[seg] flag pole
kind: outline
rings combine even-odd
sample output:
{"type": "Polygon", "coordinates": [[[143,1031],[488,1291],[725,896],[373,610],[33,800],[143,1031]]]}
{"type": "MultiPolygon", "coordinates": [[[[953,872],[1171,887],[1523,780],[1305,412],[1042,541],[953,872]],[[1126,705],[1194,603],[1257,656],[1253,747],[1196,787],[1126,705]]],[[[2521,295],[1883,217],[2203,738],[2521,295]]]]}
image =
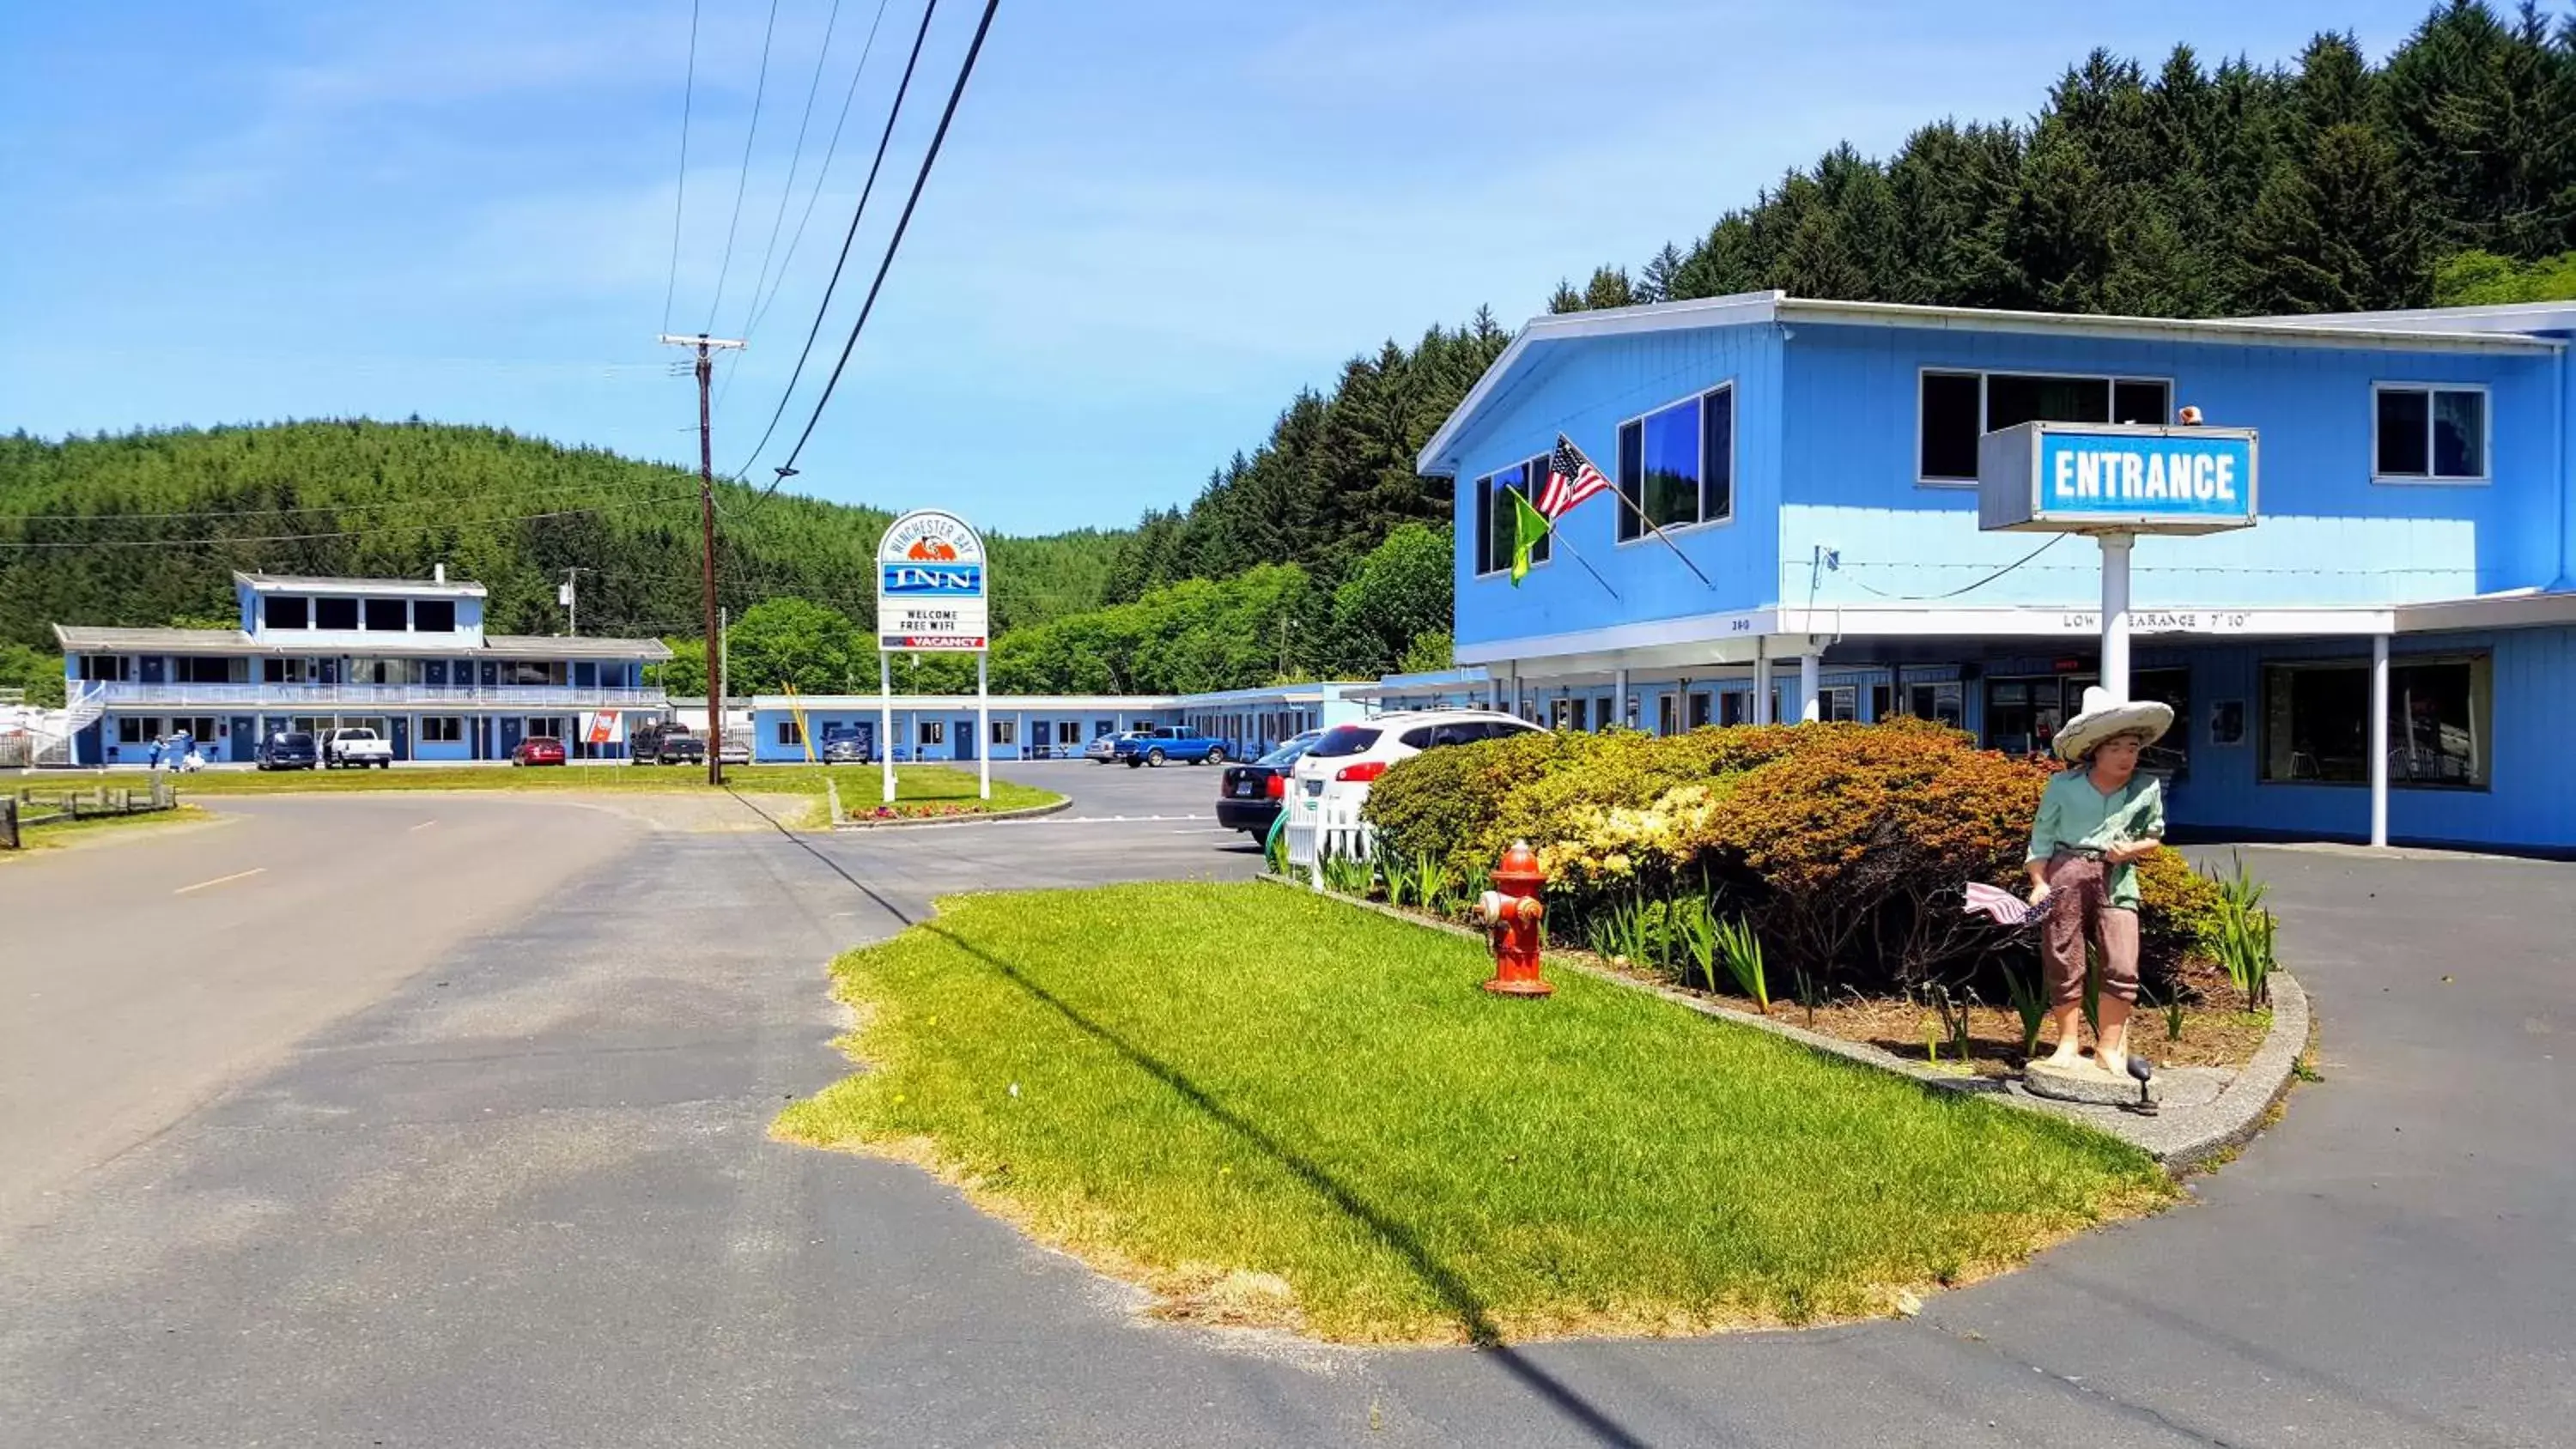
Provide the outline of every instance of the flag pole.
{"type": "Polygon", "coordinates": [[[1637,513],[1641,523],[1671,550],[1708,589],[1715,591],[1716,585],[1648,513],[1625,493],[1616,479],[1601,470],[1561,431],[1558,436],[1559,448],[1571,453],[1618,498],[1622,505],[1637,513]]]}
{"type": "Polygon", "coordinates": [[[1566,547],[1570,555],[1616,600],[1620,598],[1619,594],[1606,580],[1556,527],[1554,520],[1549,520],[1548,536],[1566,547]]]}

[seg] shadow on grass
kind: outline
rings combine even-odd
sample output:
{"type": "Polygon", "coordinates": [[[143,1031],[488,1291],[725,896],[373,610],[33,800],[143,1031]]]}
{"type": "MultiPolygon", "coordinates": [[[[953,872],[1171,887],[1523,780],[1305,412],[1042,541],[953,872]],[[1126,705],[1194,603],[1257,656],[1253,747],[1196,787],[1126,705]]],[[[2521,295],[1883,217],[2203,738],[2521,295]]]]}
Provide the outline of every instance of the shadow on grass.
{"type": "Polygon", "coordinates": [[[1639,1446],[1646,1444],[1584,1396],[1504,1342],[1487,1308],[1455,1272],[1432,1255],[1409,1229],[1373,1206],[1324,1169],[1207,1094],[1184,1074],[1085,1015],[1009,962],[944,929],[935,920],[918,918],[858,878],[818,847],[745,798],[742,803],[784,836],[904,925],[929,932],[981,962],[1082,1033],[1110,1048],[1131,1064],[1165,1084],[1204,1115],[1274,1161],[1404,1259],[1458,1318],[1473,1343],[1599,1445],[1639,1446]]]}

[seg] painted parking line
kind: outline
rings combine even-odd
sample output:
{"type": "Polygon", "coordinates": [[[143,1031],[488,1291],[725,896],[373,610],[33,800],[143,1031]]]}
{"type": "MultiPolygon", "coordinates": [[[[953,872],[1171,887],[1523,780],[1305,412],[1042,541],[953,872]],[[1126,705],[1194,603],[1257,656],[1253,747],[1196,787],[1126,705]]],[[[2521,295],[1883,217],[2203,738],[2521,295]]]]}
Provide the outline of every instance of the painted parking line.
{"type": "Polygon", "coordinates": [[[186,894],[241,880],[264,873],[266,867],[257,867],[174,889],[173,894],[186,894]]]}
{"type": "Polygon", "coordinates": [[[436,825],[438,821],[433,817],[432,819],[424,820],[408,828],[408,832],[416,832],[436,825]]]}

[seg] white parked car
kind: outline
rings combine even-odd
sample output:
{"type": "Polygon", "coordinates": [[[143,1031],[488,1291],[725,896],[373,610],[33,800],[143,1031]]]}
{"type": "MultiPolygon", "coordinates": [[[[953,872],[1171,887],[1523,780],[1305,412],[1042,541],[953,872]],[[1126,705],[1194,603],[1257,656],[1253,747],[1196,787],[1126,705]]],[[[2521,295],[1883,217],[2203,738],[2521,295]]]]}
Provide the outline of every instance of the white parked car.
{"type": "Polygon", "coordinates": [[[1434,710],[1383,714],[1330,729],[1295,765],[1289,795],[1292,822],[1310,822],[1327,811],[1338,820],[1354,820],[1373,783],[1393,764],[1427,750],[1510,734],[1542,732],[1541,727],[1509,714],[1483,710],[1434,710]]]}
{"type": "Polygon", "coordinates": [[[1084,758],[1097,765],[1111,763],[1116,757],[1116,745],[1120,739],[1141,739],[1151,734],[1151,729],[1137,729],[1098,736],[1089,742],[1084,751],[1084,758]]]}

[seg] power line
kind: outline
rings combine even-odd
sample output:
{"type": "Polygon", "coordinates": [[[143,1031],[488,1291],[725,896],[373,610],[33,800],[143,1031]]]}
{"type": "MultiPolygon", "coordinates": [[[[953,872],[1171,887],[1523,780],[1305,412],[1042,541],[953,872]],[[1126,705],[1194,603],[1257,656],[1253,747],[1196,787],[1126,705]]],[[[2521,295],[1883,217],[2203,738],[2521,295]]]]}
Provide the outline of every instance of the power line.
{"type": "Polygon", "coordinates": [[[676,189],[669,276],[666,286],[663,330],[667,331],[677,280],[687,165],[688,135],[694,88],[694,58],[699,22],[699,0],[692,0],[687,67],[684,85],[684,101],[680,143],[678,185],[676,189]]]}
{"type": "Polygon", "coordinates": [[[738,222],[747,188],[754,143],[756,139],[778,6],[777,0],[771,0],[764,32],[763,47],[737,188],[716,290],[702,334],[712,332],[727,281],[738,222]]]}
{"type": "Polygon", "coordinates": [[[766,283],[798,172],[815,102],[828,57],[841,0],[832,0],[795,141],[791,148],[791,162],[756,277],[741,336],[748,342],[751,334],[751,320],[757,313],[762,290],[766,283]]]}
{"type": "Polygon", "coordinates": [[[0,541],[0,548],[17,550],[186,547],[254,543],[277,543],[353,537],[373,537],[391,533],[426,531],[540,520],[645,507],[689,499],[695,495],[674,495],[622,504],[607,504],[548,511],[405,525],[388,525],[359,529],[271,535],[238,535],[182,539],[53,541],[0,541]]]}
{"type": "MultiPolygon", "coordinates": [[[[164,521],[174,519],[213,519],[291,515],[313,513],[368,513],[394,509],[436,507],[505,497],[527,502],[529,489],[506,489],[456,495],[434,495],[387,501],[255,508],[190,510],[138,513],[89,513],[0,515],[0,525],[35,523],[70,523],[164,521]]],[[[668,486],[672,480],[661,478],[644,478],[593,485],[602,490],[630,489],[652,484],[668,486]]]]}
{"type": "Polygon", "coordinates": [[[791,233],[788,247],[766,297],[759,300],[750,326],[746,328],[746,338],[756,329],[783,287],[786,276],[831,170],[839,141],[853,105],[889,0],[880,0],[826,148],[823,159],[796,229],[791,233]]]}
{"type": "Polygon", "coordinates": [[[847,364],[892,265],[957,111],[1000,0],[987,0],[979,24],[877,272],[858,317],[804,429],[778,473],[778,479],[761,494],[764,499],[794,470],[794,464],[813,432],[847,364]]]}
{"type": "Polygon", "coordinates": [[[929,31],[938,0],[927,0],[912,48],[896,92],[867,177],[860,194],[829,280],[817,305],[815,317],[788,382],[759,440],[731,479],[738,482],[745,478],[778,427],[813,349],[861,223],[929,31]]]}

